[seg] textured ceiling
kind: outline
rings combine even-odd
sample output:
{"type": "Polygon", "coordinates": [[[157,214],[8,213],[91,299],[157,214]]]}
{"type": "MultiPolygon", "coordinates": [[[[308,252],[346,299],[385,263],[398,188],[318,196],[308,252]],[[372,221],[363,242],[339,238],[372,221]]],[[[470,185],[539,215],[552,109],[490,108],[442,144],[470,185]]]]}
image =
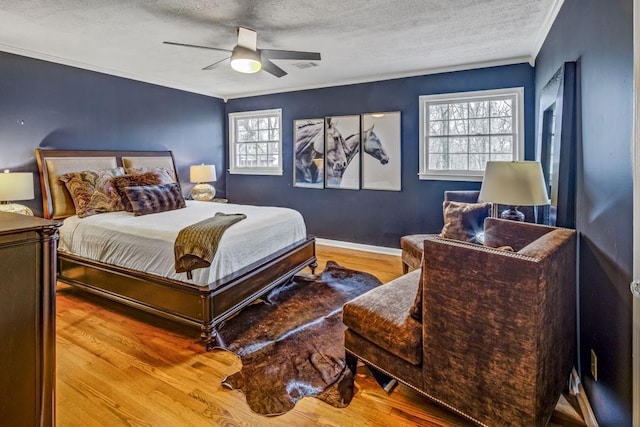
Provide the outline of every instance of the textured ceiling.
{"type": "Polygon", "coordinates": [[[201,0],[0,0],[0,50],[204,94],[227,98],[422,74],[444,69],[469,68],[486,64],[531,61],[536,54],[563,0],[201,0]],[[229,55],[223,52],[179,47],[162,44],[164,40],[232,49],[236,43],[236,29],[239,25],[258,30],[258,48],[316,51],[323,55],[316,67],[297,68],[298,61],[274,60],[288,75],[278,79],[265,72],[249,75],[233,72],[227,63],[206,72],[202,68],[229,55]]]}

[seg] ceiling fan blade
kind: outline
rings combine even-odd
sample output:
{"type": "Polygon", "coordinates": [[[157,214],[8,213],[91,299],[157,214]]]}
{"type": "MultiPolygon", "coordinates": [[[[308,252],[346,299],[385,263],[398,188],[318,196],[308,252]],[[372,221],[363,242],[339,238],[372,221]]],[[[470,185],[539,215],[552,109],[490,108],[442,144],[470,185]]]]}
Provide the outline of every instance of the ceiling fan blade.
{"type": "Polygon", "coordinates": [[[321,54],[316,52],[291,51],[287,50],[260,49],[260,53],[262,58],[269,59],[278,59],[301,60],[308,60],[312,61],[317,60],[321,60],[321,54]]]}
{"type": "Polygon", "coordinates": [[[264,58],[262,58],[262,70],[263,70],[279,78],[282,77],[287,74],[285,71],[276,65],[268,59],[264,58]]]}
{"type": "Polygon", "coordinates": [[[210,70],[214,68],[218,65],[227,60],[231,58],[229,57],[222,59],[208,66],[203,68],[202,70],[210,70]]]}
{"type": "Polygon", "coordinates": [[[256,31],[241,27],[238,27],[238,45],[251,50],[257,51],[257,33],[256,31]]]}
{"type": "Polygon", "coordinates": [[[232,52],[232,50],[220,48],[205,46],[196,45],[190,44],[180,43],[167,41],[163,41],[163,44],[166,44],[178,46],[196,48],[212,50],[228,52],[232,52]]]}

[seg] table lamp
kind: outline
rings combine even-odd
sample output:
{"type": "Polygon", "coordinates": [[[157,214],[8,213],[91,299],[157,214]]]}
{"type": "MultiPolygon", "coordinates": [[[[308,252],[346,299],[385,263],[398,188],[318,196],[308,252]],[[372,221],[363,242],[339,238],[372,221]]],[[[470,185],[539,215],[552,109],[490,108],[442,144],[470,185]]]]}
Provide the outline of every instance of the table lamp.
{"type": "Polygon", "coordinates": [[[215,196],[216,192],[214,187],[207,182],[216,182],[216,172],[215,165],[208,165],[203,164],[199,165],[190,166],[190,182],[196,184],[191,191],[191,196],[194,200],[203,201],[211,201],[215,196]]]}
{"type": "Polygon", "coordinates": [[[32,210],[26,206],[17,204],[11,202],[15,201],[30,200],[34,199],[33,178],[33,173],[29,172],[25,172],[11,173],[7,168],[4,173],[0,173],[0,211],[16,213],[33,216],[32,210]]]}
{"type": "Polygon", "coordinates": [[[540,162],[530,161],[489,161],[486,165],[484,176],[478,200],[484,202],[490,202],[509,206],[509,208],[501,213],[501,218],[520,221],[524,221],[524,214],[517,209],[518,206],[530,206],[547,205],[549,201],[545,182],[540,162]]]}

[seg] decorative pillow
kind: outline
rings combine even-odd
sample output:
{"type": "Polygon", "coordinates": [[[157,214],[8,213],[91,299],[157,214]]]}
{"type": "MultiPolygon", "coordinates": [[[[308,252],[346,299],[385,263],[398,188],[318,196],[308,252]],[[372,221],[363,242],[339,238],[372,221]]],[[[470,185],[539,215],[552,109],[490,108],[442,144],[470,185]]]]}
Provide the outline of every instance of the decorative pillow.
{"type": "Polygon", "coordinates": [[[131,203],[135,216],[139,216],[149,214],[179,209],[185,207],[185,202],[180,190],[180,186],[176,183],[160,185],[144,186],[125,187],[125,191],[128,198],[131,203]]]}
{"type": "Polygon", "coordinates": [[[422,297],[424,285],[423,284],[423,275],[421,270],[420,276],[419,280],[417,293],[412,307],[410,311],[410,316],[416,320],[422,323],[422,297]]]}
{"type": "Polygon", "coordinates": [[[162,182],[160,177],[157,173],[149,172],[148,173],[129,175],[125,175],[112,178],[113,184],[121,200],[124,207],[127,212],[133,212],[133,208],[129,200],[125,191],[125,187],[144,186],[166,184],[162,182]]]}
{"type": "Polygon", "coordinates": [[[121,211],[125,209],[112,182],[113,177],[124,175],[124,171],[122,167],[117,168],[92,171],[84,171],[68,173],[63,175],[59,178],[65,185],[69,192],[74,203],[77,215],[81,218],[100,213],[108,212],[121,211]]]}
{"type": "Polygon", "coordinates": [[[138,168],[126,168],[126,173],[132,175],[138,175],[142,174],[151,173],[157,174],[160,178],[160,184],[168,184],[176,182],[171,171],[165,168],[159,167],[140,167],[138,168]]]}
{"type": "Polygon", "coordinates": [[[444,201],[443,206],[444,226],[439,237],[475,243],[478,243],[477,236],[483,229],[484,219],[490,215],[491,203],[468,203],[449,201],[444,201]]]}

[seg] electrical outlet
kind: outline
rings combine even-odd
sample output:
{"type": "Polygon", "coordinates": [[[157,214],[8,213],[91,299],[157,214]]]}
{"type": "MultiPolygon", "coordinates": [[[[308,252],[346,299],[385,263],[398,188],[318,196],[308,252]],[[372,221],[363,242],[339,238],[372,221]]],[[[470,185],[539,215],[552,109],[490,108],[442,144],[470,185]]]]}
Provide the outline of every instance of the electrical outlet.
{"type": "Polygon", "coordinates": [[[597,356],[594,350],[592,348],[591,350],[591,373],[595,381],[598,381],[598,373],[597,356]]]}

